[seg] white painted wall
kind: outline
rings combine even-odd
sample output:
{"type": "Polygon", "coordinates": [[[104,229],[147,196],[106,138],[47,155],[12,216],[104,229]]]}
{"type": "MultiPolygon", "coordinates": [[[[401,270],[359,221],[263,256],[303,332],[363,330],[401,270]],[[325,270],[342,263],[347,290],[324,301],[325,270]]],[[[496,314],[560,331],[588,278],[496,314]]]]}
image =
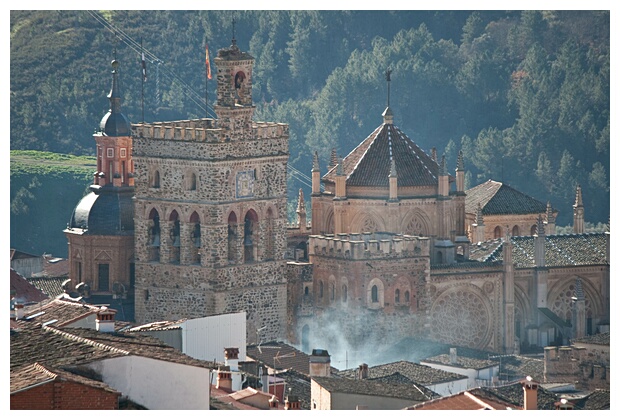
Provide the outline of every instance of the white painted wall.
{"type": "Polygon", "coordinates": [[[240,312],[238,313],[227,314],[191,319],[187,320],[180,324],[183,332],[183,346],[182,351],[186,354],[196,359],[224,363],[224,348],[235,347],[239,349],[239,354],[238,359],[242,361],[246,359],[246,312],[240,312]]]}
{"type": "Polygon", "coordinates": [[[436,369],[467,376],[467,389],[474,388],[482,385],[481,380],[491,382],[494,372],[497,377],[499,373],[499,366],[494,366],[478,370],[471,368],[463,368],[455,366],[446,365],[429,362],[420,362],[420,364],[436,369]]]}
{"type": "Polygon", "coordinates": [[[428,385],[424,386],[428,388],[442,396],[447,396],[455,394],[464,391],[468,389],[468,378],[464,378],[458,380],[436,384],[428,385]]]}
{"type": "Polygon", "coordinates": [[[91,363],[89,366],[102,376],[102,381],[120,392],[131,400],[151,410],[208,410],[210,399],[210,369],[185,365],[138,356],[127,356],[108,359],[91,363]]]}

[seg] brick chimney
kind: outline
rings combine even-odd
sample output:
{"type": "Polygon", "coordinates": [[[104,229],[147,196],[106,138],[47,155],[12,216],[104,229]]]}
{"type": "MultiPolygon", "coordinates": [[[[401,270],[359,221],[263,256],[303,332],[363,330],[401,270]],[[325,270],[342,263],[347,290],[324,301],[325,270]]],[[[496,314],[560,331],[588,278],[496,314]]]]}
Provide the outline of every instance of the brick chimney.
{"type": "Polygon", "coordinates": [[[229,369],[231,373],[231,390],[236,391],[241,390],[242,386],[241,379],[241,375],[237,372],[239,372],[238,361],[239,349],[235,347],[225,348],[224,351],[225,360],[225,364],[229,369]]]}
{"type": "Polygon", "coordinates": [[[360,365],[359,364],[357,379],[367,379],[368,377],[368,365],[364,363],[360,365]]]}
{"type": "Polygon", "coordinates": [[[534,381],[530,376],[527,376],[525,380],[521,382],[524,392],[524,410],[537,410],[537,395],[538,383],[534,381]]]}
{"type": "Polygon", "coordinates": [[[96,314],[96,330],[100,332],[107,333],[115,333],[115,316],[116,312],[115,310],[104,307],[96,314]]]}
{"type": "Polygon", "coordinates": [[[221,389],[227,392],[232,392],[232,376],[230,371],[226,370],[218,369],[217,378],[216,388],[221,389]]]}
{"type": "Polygon", "coordinates": [[[312,353],[309,359],[309,370],[310,376],[325,377],[329,377],[331,369],[331,361],[330,356],[327,350],[317,349],[313,349],[312,353]]]}
{"type": "Polygon", "coordinates": [[[285,405],[284,409],[287,410],[300,410],[301,408],[299,398],[296,396],[288,395],[285,401],[285,405]]]}
{"type": "Polygon", "coordinates": [[[279,402],[276,396],[274,395],[273,394],[271,398],[269,401],[269,405],[270,409],[277,409],[278,407],[278,402],[279,402]]]}

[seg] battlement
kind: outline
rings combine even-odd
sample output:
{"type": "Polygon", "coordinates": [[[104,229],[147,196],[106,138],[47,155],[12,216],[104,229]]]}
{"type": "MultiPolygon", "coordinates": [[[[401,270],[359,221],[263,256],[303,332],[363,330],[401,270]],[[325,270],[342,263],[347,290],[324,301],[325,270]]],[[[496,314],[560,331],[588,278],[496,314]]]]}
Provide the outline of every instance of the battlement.
{"type": "MultiPolygon", "coordinates": [[[[217,127],[217,120],[209,118],[204,119],[184,120],[161,122],[132,124],[132,133],[135,138],[147,138],[151,140],[156,140],[216,143],[230,142],[230,139],[225,130],[217,127]]],[[[252,122],[251,133],[249,137],[253,140],[269,140],[284,137],[288,137],[289,131],[288,124],[268,122],[252,122]]]]}
{"type": "Polygon", "coordinates": [[[399,235],[387,233],[351,233],[349,234],[323,235],[310,235],[309,240],[309,251],[311,255],[357,260],[370,259],[416,257],[430,257],[430,238],[405,235],[399,235]]]}

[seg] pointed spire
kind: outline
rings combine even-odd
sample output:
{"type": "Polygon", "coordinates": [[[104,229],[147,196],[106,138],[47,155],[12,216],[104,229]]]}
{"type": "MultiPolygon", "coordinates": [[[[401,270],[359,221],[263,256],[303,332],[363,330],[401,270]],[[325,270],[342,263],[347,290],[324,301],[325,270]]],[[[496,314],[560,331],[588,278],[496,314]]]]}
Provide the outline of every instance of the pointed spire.
{"type": "Polygon", "coordinates": [[[434,146],[431,150],[431,158],[432,158],[434,162],[438,162],[437,153],[437,151],[435,147],[434,146]]]}
{"type": "Polygon", "coordinates": [[[339,159],[337,165],[337,175],[339,176],[343,175],[343,161],[342,157],[340,158],[339,159]]]}
{"type": "Polygon", "coordinates": [[[113,68],[112,73],[112,88],[107,96],[110,103],[110,108],[107,114],[102,119],[100,123],[100,128],[103,133],[109,136],[129,136],[131,133],[131,124],[125,115],[121,111],[121,100],[118,79],[118,71],[119,63],[115,58],[111,63],[113,68]]]}
{"type": "Polygon", "coordinates": [[[546,215],[547,223],[555,222],[555,219],[553,215],[553,209],[550,203],[550,201],[547,202],[546,215]]]}
{"type": "Polygon", "coordinates": [[[319,152],[315,151],[313,159],[312,172],[315,172],[320,171],[319,162],[318,153],[319,152]]]}
{"type": "Polygon", "coordinates": [[[337,155],[336,148],[333,148],[331,152],[330,161],[330,167],[335,167],[338,163],[338,159],[337,155]]]}
{"type": "Polygon", "coordinates": [[[391,76],[392,70],[388,67],[385,74],[386,78],[387,86],[387,105],[386,112],[388,108],[389,110],[390,104],[390,88],[391,76]]]}
{"type": "Polygon", "coordinates": [[[397,177],[396,169],[395,164],[395,159],[392,158],[391,160],[390,171],[389,177],[397,177]]]}
{"type": "Polygon", "coordinates": [[[304,214],[306,213],[306,209],[303,192],[302,188],[299,189],[298,198],[298,203],[297,208],[296,210],[297,214],[304,214]]]}
{"type": "Polygon", "coordinates": [[[448,175],[446,164],[445,155],[442,155],[442,158],[440,164],[440,171],[439,175],[441,176],[445,176],[448,175]]]}
{"type": "Polygon", "coordinates": [[[540,236],[544,236],[545,233],[544,228],[543,220],[541,215],[539,214],[537,221],[537,235],[540,236]]]}
{"type": "Polygon", "coordinates": [[[463,154],[461,149],[458,154],[457,160],[457,164],[456,171],[464,171],[463,154]]]}
{"type": "Polygon", "coordinates": [[[583,207],[582,194],[582,193],[580,185],[577,185],[576,196],[574,207],[583,207]]]}
{"type": "Polygon", "coordinates": [[[110,108],[111,112],[116,113],[121,113],[121,102],[119,90],[118,85],[118,70],[119,62],[115,59],[111,62],[113,69],[112,73],[113,77],[112,87],[108,97],[110,101],[110,108]]]}

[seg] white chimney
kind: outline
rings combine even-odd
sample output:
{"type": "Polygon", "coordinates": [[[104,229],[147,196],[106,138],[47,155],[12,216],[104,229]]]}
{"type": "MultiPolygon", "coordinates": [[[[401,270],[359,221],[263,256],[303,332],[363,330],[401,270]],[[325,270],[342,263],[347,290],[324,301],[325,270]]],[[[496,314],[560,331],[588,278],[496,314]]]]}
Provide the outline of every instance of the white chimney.
{"type": "Polygon", "coordinates": [[[104,307],[97,313],[96,318],[96,330],[100,332],[107,333],[115,333],[115,317],[116,311],[108,308],[104,307]]]}
{"type": "Polygon", "coordinates": [[[317,349],[313,349],[312,353],[309,359],[309,370],[310,376],[325,377],[329,377],[331,373],[331,359],[329,354],[327,350],[317,349]]]}
{"type": "Polygon", "coordinates": [[[242,386],[242,378],[239,372],[238,362],[239,349],[235,347],[229,348],[224,348],[225,364],[229,369],[231,373],[231,384],[230,386],[233,391],[241,390],[242,386]]]}
{"type": "Polygon", "coordinates": [[[15,315],[15,319],[23,319],[24,317],[24,304],[20,303],[15,303],[14,308],[15,315]]]}
{"type": "Polygon", "coordinates": [[[450,348],[450,364],[452,365],[456,365],[457,363],[457,349],[455,348],[450,348]]]}

